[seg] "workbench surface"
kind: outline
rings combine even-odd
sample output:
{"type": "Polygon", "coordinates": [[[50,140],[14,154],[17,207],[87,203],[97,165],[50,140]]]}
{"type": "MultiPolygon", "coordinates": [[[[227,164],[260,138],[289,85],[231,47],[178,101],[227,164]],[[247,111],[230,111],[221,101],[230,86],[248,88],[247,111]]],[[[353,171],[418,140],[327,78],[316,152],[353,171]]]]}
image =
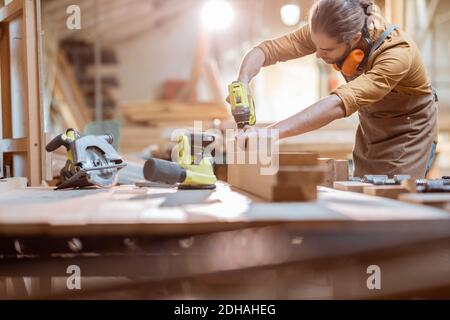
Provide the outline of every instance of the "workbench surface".
{"type": "Polygon", "coordinates": [[[216,190],[180,190],[164,187],[141,188],[134,186],[119,186],[109,189],[54,190],[46,187],[17,189],[2,193],[0,197],[0,235],[4,236],[45,234],[50,235],[117,235],[128,234],[159,235],[214,232],[281,223],[299,223],[318,228],[334,227],[338,224],[357,224],[374,222],[391,225],[395,222],[450,221],[450,213],[429,207],[413,205],[391,200],[319,187],[319,198],[317,202],[305,203],[265,203],[260,199],[240,191],[232,190],[227,184],[219,182],[216,190]]]}

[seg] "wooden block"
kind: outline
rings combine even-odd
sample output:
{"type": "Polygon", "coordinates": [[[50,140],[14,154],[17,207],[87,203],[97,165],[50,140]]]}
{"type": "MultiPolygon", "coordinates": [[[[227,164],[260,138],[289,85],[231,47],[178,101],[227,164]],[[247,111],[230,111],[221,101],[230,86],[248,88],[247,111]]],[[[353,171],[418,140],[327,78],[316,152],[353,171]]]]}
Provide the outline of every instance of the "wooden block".
{"type": "Polygon", "coordinates": [[[323,186],[332,188],[335,181],[348,181],[349,178],[348,173],[348,160],[338,160],[326,158],[321,158],[318,163],[326,167],[327,171],[323,181],[321,185],[323,186]]]}
{"type": "Polygon", "coordinates": [[[318,165],[319,163],[318,158],[318,154],[313,152],[280,152],[279,155],[279,165],[282,166],[299,166],[314,165],[318,165]]]}
{"type": "Polygon", "coordinates": [[[273,193],[272,200],[276,202],[302,202],[313,201],[317,200],[317,185],[311,184],[306,184],[299,186],[282,186],[278,185],[273,187],[272,191],[273,193]]]}
{"type": "Polygon", "coordinates": [[[224,181],[226,182],[228,178],[227,175],[227,165],[225,164],[215,164],[214,167],[214,171],[216,176],[218,180],[224,181]]]}
{"type": "Polygon", "coordinates": [[[368,186],[363,188],[364,195],[365,194],[375,196],[383,197],[397,200],[399,195],[406,193],[409,193],[409,190],[404,187],[400,186],[368,186]]]}
{"type": "Polygon", "coordinates": [[[361,193],[365,192],[364,191],[364,187],[369,187],[374,185],[371,184],[358,182],[352,181],[336,181],[338,182],[334,182],[333,187],[338,190],[345,191],[361,193]]]}
{"type": "Polygon", "coordinates": [[[349,179],[349,165],[348,160],[335,160],[334,164],[335,166],[335,180],[333,181],[348,181],[349,179]]]}
{"type": "MultiPolygon", "coordinates": [[[[275,201],[275,194],[280,194],[274,191],[274,187],[297,187],[296,192],[298,188],[311,185],[315,189],[318,184],[323,178],[325,169],[317,165],[317,155],[313,153],[288,153],[280,157],[284,166],[281,166],[270,175],[263,175],[261,169],[267,167],[260,164],[228,164],[228,183],[237,188],[255,195],[269,201],[275,201]]],[[[309,196],[295,196],[297,201],[302,198],[311,198],[310,194],[309,196]]],[[[288,197],[290,201],[294,197],[288,197]]],[[[251,155],[248,151],[247,156],[251,155]]]]}
{"type": "Polygon", "coordinates": [[[450,206],[450,193],[412,193],[410,194],[402,194],[397,198],[401,201],[415,204],[424,205],[435,207],[443,209],[448,209],[450,206]]]}
{"type": "MultiPolygon", "coordinates": [[[[326,167],[326,172],[324,180],[321,185],[327,187],[331,187],[333,186],[334,168],[334,160],[332,159],[326,158],[322,158],[318,160],[320,164],[326,167]]],[[[347,180],[343,180],[341,181],[345,181],[347,180]]]]}
{"type": "Polygon", "coordinates": [[[316,186],[320,184],[324,179],[326,175],[326,168],[322,166],[302,166],[298,167],[294,166],[287,167],[280,167],[280,168],[277,174],[277,185],[294,186],[313,184],[316,186]]]}

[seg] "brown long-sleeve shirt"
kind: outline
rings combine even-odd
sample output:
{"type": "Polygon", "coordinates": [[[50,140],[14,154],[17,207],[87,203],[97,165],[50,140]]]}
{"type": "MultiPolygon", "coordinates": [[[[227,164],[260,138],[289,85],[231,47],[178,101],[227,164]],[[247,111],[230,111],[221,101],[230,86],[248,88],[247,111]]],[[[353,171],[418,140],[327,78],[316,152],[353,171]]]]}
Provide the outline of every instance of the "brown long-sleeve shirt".
{"type": "MultiPolygon", "coordinates": [[[[381,46],[369,59],[363,74],[332,92],[340,97],[345,107],[347,117],[361,108],[382,100],[390,91],[415,96],[425,95],[431,93],[430,81],[418,47],[403,31],[396,29],[381,46]]],[[[264,67],[280,62],[298,58],[315,53],[316,48],[311,38],[310,25],[306,25],[292,33],[275,39],[265,41],[257,46],[264,52],[265,58],[264,67]]],[[[378,39],[387,27],[385,20],[378,12],[370,16],[369,31],[374,42],[378,39]]]]}

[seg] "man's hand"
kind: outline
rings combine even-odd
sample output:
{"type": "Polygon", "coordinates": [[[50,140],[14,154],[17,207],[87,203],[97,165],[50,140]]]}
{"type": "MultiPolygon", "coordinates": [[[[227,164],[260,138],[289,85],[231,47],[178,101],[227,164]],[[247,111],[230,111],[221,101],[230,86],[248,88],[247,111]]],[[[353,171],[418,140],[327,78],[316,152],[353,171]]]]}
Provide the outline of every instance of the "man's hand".
{"type": "Polygon", "coordinates": [[[239,149],[244,150],[247,148],[249,139],[252,138],[258,137],[258,129],[255,127],[250,126],[246,125],[241,131],[240,129],[237,135],[236,134],[236,139],[237,145],[239,149]]]}
{"type": "Polygon", "coordinates": [[[242,150],[248,149],[250,139],[254,139],[256,143],[260,139],[270,139],[272,143],[276,143],[279,139],[278,130],[269,128],[259,128],[254,126],[250,126],[246,125],[243,129],[239,131],[235,138],[236,138],[237,146],[242,150]]]}

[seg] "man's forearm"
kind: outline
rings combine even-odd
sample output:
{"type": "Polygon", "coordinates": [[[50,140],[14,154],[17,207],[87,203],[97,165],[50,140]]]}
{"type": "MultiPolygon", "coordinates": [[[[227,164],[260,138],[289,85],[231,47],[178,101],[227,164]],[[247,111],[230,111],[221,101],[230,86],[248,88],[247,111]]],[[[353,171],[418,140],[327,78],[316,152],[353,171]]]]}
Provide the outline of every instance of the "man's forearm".
{"type": "Polygon", "coordinates": [[[327,125],[333,121],[342,118],[346,115],[344,106],[341,99],[336,95],[330,95],[302,111],[289,118],[276,123],[270,126],[271,129],[279,129],[279,138],[281,139],[298,135],[313,131],[327,125]]]}
{"type": "Polygon", "coordinates": [[[247,52],[241,64],[239,71],[238,80],[248,84],[259,72],[263,66],[265,61],[265,57],[264,52],[260,49],[256,47],[247,52]]]}

